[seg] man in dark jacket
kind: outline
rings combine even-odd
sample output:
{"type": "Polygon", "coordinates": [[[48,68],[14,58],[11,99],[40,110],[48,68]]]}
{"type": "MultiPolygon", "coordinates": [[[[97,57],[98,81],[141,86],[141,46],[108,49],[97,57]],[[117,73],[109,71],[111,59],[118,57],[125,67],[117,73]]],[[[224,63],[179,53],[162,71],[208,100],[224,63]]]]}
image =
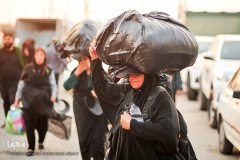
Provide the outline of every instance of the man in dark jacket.
{"type": "MultiPolygon", "coordinates": [[[[24,64],[23,56],[20,49],[18,47],[14,47],[14,38],[12,34],[10,33],[5,33],[3,37],[4,46],[5,47],[0,50],[0,80],[1,92],[1,96],[4,102],[3,103],[5,113],[5,117],[6,116],[10,108],[11,104],[13,104],[15,99],[15,95],[17,88],[17,87],[21,74],[24,64]]],[[[3,128],[5,127],[4,123],[1,127],[3,128]]]]}

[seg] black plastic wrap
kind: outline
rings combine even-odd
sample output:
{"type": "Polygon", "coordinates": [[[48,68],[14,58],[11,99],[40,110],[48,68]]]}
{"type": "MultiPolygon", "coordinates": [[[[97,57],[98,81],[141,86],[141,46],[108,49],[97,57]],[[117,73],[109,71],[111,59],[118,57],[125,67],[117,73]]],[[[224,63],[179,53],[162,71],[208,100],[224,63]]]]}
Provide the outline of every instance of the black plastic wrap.
{"type": "MultiPolygon", "coordinates": [[[[186,67],[193,65],[198,55],[198,45],[196,39],[189,30],[182,24],[175,20],[167,14],[162,12],[152,12],[148,14],[141,14],[134,10],[130,10],[123,13],[119,16],[110,20],[99,32],[96,41],[96,51],[101,61],[109,65],[130,65],[147,74],[163,72],[172,73],[181,70],[186,67]]],[[[116,67],[121,70],[121,67],[116,67]]]]}
{"type": "Polygon", "coordinates": [[[72,57],[75,59],[80,60],[86,56],[90,56],[89,53],[89,47],[92,42],[94,37],[95,37],[102,26],[103,25],[99,22],[94,20],[89,19],[85,19],[77,24],[68,32],[67,37],[64,41],[63,44],[58,44],[60,43],[55,44],[55,47],[57,51],[61,53],[60,58],[65,58],[70,55],[72,57]]]}

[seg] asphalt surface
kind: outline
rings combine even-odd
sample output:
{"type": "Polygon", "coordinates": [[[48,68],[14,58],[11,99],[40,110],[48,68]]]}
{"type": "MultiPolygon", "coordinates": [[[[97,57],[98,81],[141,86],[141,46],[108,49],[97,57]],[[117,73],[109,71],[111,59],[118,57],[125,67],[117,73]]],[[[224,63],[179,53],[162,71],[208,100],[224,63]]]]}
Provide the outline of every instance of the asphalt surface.
{"type": "MultiPolygon", "coordinates": [[[[20,136],[10,135],[6,133],[4,129],[0,129],[0,160],[24,160],[28,159],[41,160],[81,160],[81,156],[79,150],[78,138],[72,108],[72,98],[63,88],[59,87],[59,98],[62,98],[68,101],[71,106],[71,108],[67,115],[71,116],[73,117],[72,121],[71,136],[69,140],[62,140],[56,137],[50,133],[47,133],[46,138],[44,144],[44,150],[39,150],[36,142],[36,148],[34,157],[27,157],[25,154],[28,146],[26,136],[20,136]],[[22,145],[17,146],[18,142],[22,145]]],[[[198,160],[240,160],[240,153],[235,147],[232,155],[224,155],[219,152],[218,145],[218,137],[217,130],[209,127],[207,121],[207,112],[198,110],[200,105],[199,101],[189,101],[187,98],[186,93],[184,93],[176,99],[177,107],[183,115],[187,123],[189,132],[189,136],[197,156],[198,160]]],[[[0,99],[0,125],[4,124],[4,113],[2,105],[2,101],[0,99]]],[[[59,86],[61,86],[64,78],[61,78],[59,86]]],[[[37,131],[36,133],[36,141],[38,140],[37,131]]]]}
{"type": "Polygon", "coordinates": [[[189,101],[185,92],[181,95],[182,96],[177,97],[176,105],[177,107],[183,115],[188,126],[188,135],[192,144],[198,159],[199,160],[240,160],[240,152],[235,148],[233,149],[233,153],[230,155],[225,155],[221,154],[219,150],[217,129],[212,129],[212,128],[208,126],[208,122],[207,111],[200,111],[200,102],[198,101],[189,101]]]}

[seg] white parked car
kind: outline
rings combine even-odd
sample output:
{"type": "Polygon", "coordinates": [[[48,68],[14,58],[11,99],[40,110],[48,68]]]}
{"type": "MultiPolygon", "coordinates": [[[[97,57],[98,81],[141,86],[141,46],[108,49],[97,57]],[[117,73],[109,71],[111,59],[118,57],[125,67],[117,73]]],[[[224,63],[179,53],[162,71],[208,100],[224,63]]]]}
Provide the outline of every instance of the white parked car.
{"type": "Polygon", "coordinates": [[[218,106],[219,100],[219,96],[222,89],[227,83],[239,66],[240,64],[240,35],[217,35],[214,40],[208,52],[202,53],[202,58],[203,56],[202,62],[200,66],[200,97],[201,105],[200,110],[208,110],[208,115],[209,125],[214,128],[218,127],[217,126],[217,122],[216,113],[218,106]]]}
{"type": "MultiPolygon", "coordinates": [[[[202,58],[203,57],[199,56],[198,57],[196,61],[193,66],[185,68],[185,69],[181,71],[181,75],[183,83],[185,83],[187,87],[187,95],[189,100],[196,100],[198,95],[198,91],[200,87],[199,78],[200,71],[199,70],[199,66],[201,62],[202,58]]],[[[196,39],[198,43],[198,53],[199,55],[203,52],[207,51],[209,48],[213,40],[213,37],[207,36],[196,36],[196,39]]]]}
{"type": "Polygon", "coordinates": [[[240,149],[240,66],[239,68],[227,85],[227,86],[222,89],[220,96],[219,105],[217,115],[218,123],[219,143],[219,148],[220,152],[224,154],[228,154],[232,153],[233,146],[235,146],[239,151],[240,149]]]}

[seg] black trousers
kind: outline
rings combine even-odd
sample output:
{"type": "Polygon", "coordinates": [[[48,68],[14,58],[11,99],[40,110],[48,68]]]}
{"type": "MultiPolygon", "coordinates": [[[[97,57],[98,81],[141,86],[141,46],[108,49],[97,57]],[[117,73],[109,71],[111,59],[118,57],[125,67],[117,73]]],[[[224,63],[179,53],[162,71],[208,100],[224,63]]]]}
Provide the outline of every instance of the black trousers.
{"type": "Polygon", "coordinates": [[[10,106],[14,103],[16,91],[17,91],[17,86],[13,85],[14,86],[6,87],[2,87],[1,90],[1,96],[3,100],[3,104],[4,108],[5,116],[6,117],[9,110],[10,110],[10,106]]]}
{"type": "Polygon", "coordinates": [[[28,143],[29,145],[28,149],[32,149],[34,152],[35,148],[35,130],[36,128],[39,136],[38,144],[39,143],[43,143],[45,138],[46,133],[48,129],[48,117],[38,117],[33,114],[30,109],[26,108],[23,108],[23,114],[24,122],[26,127],[26,131],[28,143]]]}
{"type": "Polygon", "coordinates": [[[74,115],[77,129],[79,141],[80,149],[82,157],[83,160],[90,160],[92,156],[94,160],[103,160],[104,158],[105,153],[104,149],[105,133],[107,125],[104,115],[98,116],[93,115],[87,108],[82,100],[82,103],[74,98],[73,107],[74,111],[74,115]]]}

